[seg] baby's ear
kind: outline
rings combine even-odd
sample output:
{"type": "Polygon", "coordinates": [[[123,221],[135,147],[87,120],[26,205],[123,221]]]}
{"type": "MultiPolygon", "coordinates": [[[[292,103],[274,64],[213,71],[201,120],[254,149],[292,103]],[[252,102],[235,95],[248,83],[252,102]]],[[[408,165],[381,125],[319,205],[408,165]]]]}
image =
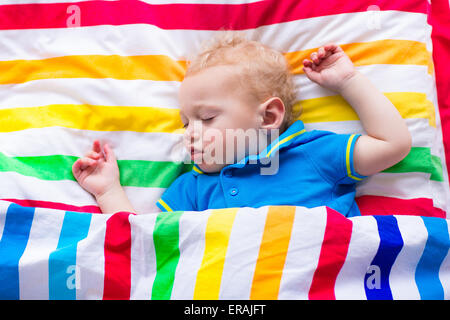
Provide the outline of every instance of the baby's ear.
{"type": "Polygon", "coordinates": [[[271,97],[264,102],[258,106],[258,113],[262,118],[261,129],[278,129],[282,126],[285,114],[285,107],[283,101],[278,97],[271,97]]]}

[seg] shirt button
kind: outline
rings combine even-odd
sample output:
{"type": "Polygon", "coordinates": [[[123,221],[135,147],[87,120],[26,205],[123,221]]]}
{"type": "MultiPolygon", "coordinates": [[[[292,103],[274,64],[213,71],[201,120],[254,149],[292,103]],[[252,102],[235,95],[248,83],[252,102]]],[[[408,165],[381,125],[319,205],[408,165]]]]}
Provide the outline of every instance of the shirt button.
{"type": "Polygon", "coordinates": [[[238,193],[239,192],[237,188],[231,188],[229,191],[230,195],[232,196],[236,196],[238,193]]]}

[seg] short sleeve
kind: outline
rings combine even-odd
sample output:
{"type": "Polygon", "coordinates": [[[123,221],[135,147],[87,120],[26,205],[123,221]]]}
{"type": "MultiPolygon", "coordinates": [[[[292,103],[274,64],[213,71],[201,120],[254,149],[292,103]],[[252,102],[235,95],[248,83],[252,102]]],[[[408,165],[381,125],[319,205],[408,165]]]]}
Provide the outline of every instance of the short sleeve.
{"type": "Polygon", "coordinates": [[[165,191],[162,195],[160,199],[155,203],[163,212],[180,211],[197,211],[196,200],[196,177],[190,172],[186,172],[177,178],[165,191]]]}
{"type": "Polygon", "coordinates": [[[315,146],[311,146],[314,148],[309,148],[309,155],[324,178],[334,184],[351,184],[361,181],[366,177],[359,174],[355,171],[354,164],[354,149],[357,139],[362,135],[358,134],[343,134],[329,133],[314,141],[315,146]]]}

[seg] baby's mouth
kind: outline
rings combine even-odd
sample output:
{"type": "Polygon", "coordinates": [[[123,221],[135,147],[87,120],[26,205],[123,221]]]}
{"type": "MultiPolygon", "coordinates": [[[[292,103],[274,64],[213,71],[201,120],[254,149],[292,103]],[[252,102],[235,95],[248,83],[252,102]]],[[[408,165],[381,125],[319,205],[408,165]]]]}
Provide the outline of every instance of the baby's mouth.
{"type": "Polygon", "coordinates": [[[191,146],[191,151],[190,155],[191,153],[191,158],[192,160],[197,158],[201,157],[201,156],[203,152],[200,150],[195,149],[192,147],[191,146]]]}

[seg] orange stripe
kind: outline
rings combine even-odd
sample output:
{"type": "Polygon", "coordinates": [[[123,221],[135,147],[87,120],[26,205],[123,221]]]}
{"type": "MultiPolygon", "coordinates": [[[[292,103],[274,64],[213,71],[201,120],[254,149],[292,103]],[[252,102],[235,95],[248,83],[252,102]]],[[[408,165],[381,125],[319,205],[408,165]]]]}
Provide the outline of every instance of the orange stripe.
{"type": "MultiPolygon", "coordinates": [[[[177,61],[167,56],[158,55],[125,56],[113,55],[75,55],[34,60],[22,60],[0,61],[0,84],[17,83],[22,83],[33,80],[61,78],[111,78],[125,80],[142,79],[160,81],[182,81],[187,67],[187,61],[177,61]]],[[[432,75],[433,66],[431,53],[427,49],[425,43],[409,40],[380,40],[363,43],[340,44],[340,47],[345,51],[356,66],[379,64],[400,64],[423,65],[428,66],[428,71],[432,75]]],[[[305,50],[285,53],[284,54],[294,74],[303,74],[303,59],[308,58],[312,52],[317,50],[317,47],[305,50]]]]}
{"type": "MultiPolygon", "coordinates": [[[[376,64],[421,65],[428,66],[428,71],[431,75],[433,71],[433,66],[432,55],[427,49],[425,43],[411,40],[382,40],[360,43],[338,44],[350,58],[355,66],[359,66],[376,64]]],[[[318,50],[318,48],[311,48],[311,49],[294,52],[285,53],[285,56],[292,68],[293,74],[299,74],[303,73],[303,59],[310,59],[311,53],[318,50]]]]}
{"type": "Polygon", "coordinates": [[[176,61],[167,56],[161,55],[124,56],[114,55],[73,55],[35,60],[22,60],[0,61],[0,84],[17,83],[23,83],[28,81],[44,79],[69,78],[112,78],[122,80],[129,80],[140,79],[160,81],[181,81],[184,77],[186,66],[186,61],[176,61]]]}
{"type": "Polygon", "coordinates": [[[291,232],[295,215],[295,206],[270,206],[267,215],[266,222],[256,266],[250,295],[250,299],[260,300],[262,299],[269,300],[273,300],[278,298],[280,283],[290,240],[291,232]]]}

